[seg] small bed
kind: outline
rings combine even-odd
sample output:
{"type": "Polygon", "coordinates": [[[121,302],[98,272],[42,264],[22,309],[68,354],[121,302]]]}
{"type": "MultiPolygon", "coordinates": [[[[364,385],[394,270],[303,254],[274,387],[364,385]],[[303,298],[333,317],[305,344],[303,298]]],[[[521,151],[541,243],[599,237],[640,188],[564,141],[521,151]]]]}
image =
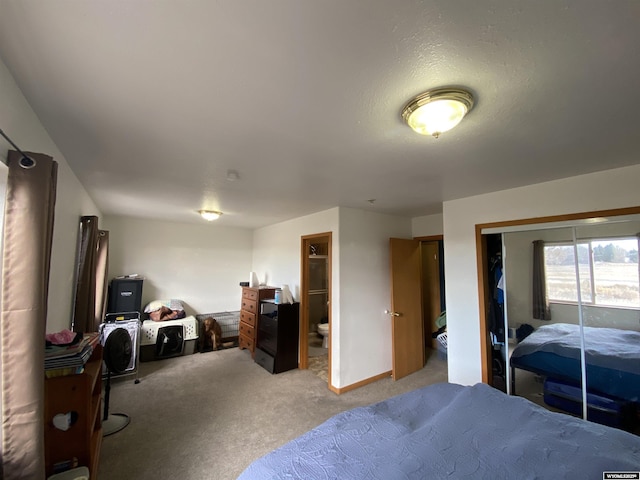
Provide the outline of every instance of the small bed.
{"type": "MultiPolygon", "coordinates": [[[[585,358],[588,390],[610,398],[623,400],[635,403],[640,403],[640,332],[610,328],[584,327],[585,337],[585,358]]],[[[526,370],[550,378],[564,380],[579,385],[581,381],[580,340],[580,329],[578,325],[558,323],[541,326],[515,347],[510,357],[512,393],[515,393],[515,368],[526,370]]]]}
{"type": "Polygon", "coordinates": [[[330,479],[455,479],[574,478],[603,478],[603,471],[640,471],[640,438],[630,433],[547,410],[523,398],[509,396],[485,384],[470,386],[442,383],[422,388],[366,407],[360,407],[338,414],[322,424],[254,462],[239,476],[238,480],[287,479],[323,480],[330,479]]]}

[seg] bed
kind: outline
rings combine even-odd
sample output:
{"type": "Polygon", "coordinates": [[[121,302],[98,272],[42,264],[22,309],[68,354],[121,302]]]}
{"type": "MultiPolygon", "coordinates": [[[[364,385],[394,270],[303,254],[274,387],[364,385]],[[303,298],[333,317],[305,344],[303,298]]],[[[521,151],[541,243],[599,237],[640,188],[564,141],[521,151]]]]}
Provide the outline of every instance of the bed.
{"type": "Polygon", "coordinates": [[[485,384],[470,386],[440,383],[397,396],[369,406],[356,408],[336,415],[317,427],[254,462],[239,476],[238,480],[287,479],[319,480],[336,479],[431,479],[454,478],[458,479],[571,478],[602,478],[605,471],[640,471],[640,437],[626,432],[547,410],[523,398],[509,396],[485,384]]]}
{"type": "MultiPolygon", "coordinates": [[[[585,353],[588,390],[608,397],[636,403],[640,403],[640,332],[610,328],[584,327],[585,335],[585,353]]],[[[526,370],[551,378],[565,380],[579,385],[581,381],[580,342],[580,329],[578,325],[558,323],[541,326],[516,346],[510,356],[512,393],[515,393],[515,368],[526,370]]]]}

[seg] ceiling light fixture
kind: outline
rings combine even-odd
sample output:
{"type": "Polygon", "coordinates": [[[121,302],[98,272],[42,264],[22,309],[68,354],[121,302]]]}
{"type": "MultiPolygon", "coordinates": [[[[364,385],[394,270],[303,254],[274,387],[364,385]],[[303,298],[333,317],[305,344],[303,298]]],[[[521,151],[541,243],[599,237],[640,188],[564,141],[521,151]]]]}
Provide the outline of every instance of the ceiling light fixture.
{"type": "Polygon", "coordinates": [[[402,116],[406,123],[415,131],[420,134],[433,136],[438,139],[440,134],[454,128],[473,107],[474,101],[472,94],[466,90],[455,88],[440,88],[427,91],[417,96],[406,104],[402,112],[402,116]]]}
{"type": "Polygon", "coordinates": [[[201,216],[203,218],[208,221],[212,221],[218,219],[222,214],[222,212],[210,210],[199,210],[198,212],[201,216]]]}

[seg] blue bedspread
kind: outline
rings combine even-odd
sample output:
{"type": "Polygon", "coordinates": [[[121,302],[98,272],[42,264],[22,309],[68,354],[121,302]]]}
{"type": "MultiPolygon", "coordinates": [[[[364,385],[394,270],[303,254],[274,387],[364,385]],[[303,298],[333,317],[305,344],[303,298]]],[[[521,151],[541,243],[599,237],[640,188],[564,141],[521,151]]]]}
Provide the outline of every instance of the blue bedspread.
{"type": "Polygon", "coordinates": [[[407,393],[370,406],[353,409],[334,416],[319,426],[253,463],[240,475],[239,480],[288,479],[320,480],[337,479],[467,479],[602,478],[602,471],[640,471],[640,438],[629,433],[546,410],[522,398],[509,396],[484,384],[471,387],[442,383],[407,393]]]}
{"type": "MultiPolygon", "coordinates": [[[[585,357],[588,364],[604,368],[637,374],[640,374],[640,332],[610,328],[583,327],[585,340],[585,357]]],[[[513,359],[539,352],[545,352],[572,359],[579,360],[580,356],[580,329],[578,325],[558,323],[542,326],[517,345],[512,354],[513,359]]]]}

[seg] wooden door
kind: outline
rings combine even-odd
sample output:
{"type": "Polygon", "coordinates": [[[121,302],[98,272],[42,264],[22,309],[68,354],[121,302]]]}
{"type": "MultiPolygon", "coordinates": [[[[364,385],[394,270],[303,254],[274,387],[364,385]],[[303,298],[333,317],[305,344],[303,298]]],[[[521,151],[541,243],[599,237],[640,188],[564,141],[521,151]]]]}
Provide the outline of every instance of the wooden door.
{"type": "Polygon", "coordinates": [[[390,243],[391,273],[391,304],[392,338],[392,378],[397,380],[423,368],[424,364],[424,335],[422,309],[421,264],[421,248],[419,240],[412,240],[391,238],[390,243]]]}

